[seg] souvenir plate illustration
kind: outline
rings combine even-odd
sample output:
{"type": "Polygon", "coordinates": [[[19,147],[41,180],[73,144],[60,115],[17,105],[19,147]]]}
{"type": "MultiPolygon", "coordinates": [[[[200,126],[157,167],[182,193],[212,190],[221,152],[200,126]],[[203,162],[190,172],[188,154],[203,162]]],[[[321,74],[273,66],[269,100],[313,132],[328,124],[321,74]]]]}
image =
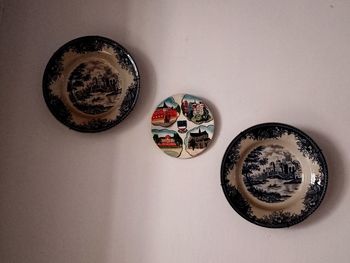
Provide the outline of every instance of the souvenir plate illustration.
{"type": "Polygon", "coordinates": [[[231,143],[227,149],[222,162],[221,171],[221,183],[227,200],[237,213],[252,223],[265,227],[275,228],[288,227],[302,221],[317,209],[325,194],[327,186],[328,176],[326,161],[320,149],[311,138],[301,131],[291,126],[278,123],[265,123],[250,128],[239,134],[231,143]]]}
{"type": "Polygon", "coordinates": [[[136,102],[138,96],[140,83],[138,70],[134,61],[130,55],[121,45],[107,38],[96,36],[87,36],[72,40],[57,50],[51,58],[46,67],[43,79],[43,93],[47,106],[55,117],[61,122],[72,129],[83,132],[99,132],[110,128],[121,122],[130,112],[133,108],[136,102]]]}
{"type": "Polygon", "coordinates": [[[187,94],[179,94],[167,98],[159,104],[153,113],[151,118],[153,139],[157,146],[167,154],[173,157],[182,158],[191,158],[199,154],[205,150],[213,138],[214,130],[214,121],[213,116],[208,107],[200,98],[187,94]]]}

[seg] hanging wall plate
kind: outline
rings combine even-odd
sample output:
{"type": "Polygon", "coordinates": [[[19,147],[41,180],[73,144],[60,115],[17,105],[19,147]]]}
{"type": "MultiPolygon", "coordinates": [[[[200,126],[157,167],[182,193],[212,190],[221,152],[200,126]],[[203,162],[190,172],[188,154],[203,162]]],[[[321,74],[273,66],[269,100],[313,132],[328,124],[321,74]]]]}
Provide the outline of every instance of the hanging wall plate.
{"type": "Polygon", "coordinates": [[[87,36],[72,40],[57,50],[51,58],[46,67],[43,79],[43,92],[46,103],[53,115],[61,122],[70,128],[82,132],[99,132],[110,128],[121,122],[133,109],[138,97],[140,84],[138,70],[134,61],[128,52],[119,44],[109,39],[98,36],[87,36]]]}
{"type": "Polygon", "coordinates": [[[179,94],[167,98],[159,104],[153,113],[151,118],[153,139],[157,146],[164,152],[172,157],[183,158],[191,158],[199,154],[205,150],[213,138],[214,130],[214,121],[213,116],[207,105],[200,98],[187,94],[179,94]]]}
{"type": "Polygon", "coordinates": [[[222,162],[221,171],[221,182],[226,198],[236,212],[249,221],[260,226],[274,228],[288,227],[302,221],[317,209],[325,194],[328,180],[328,175],[326,161],[320,149],[311,138],[301,131],[291,126],[278,123],[266,123],[249,128],[238,135],[231,143],[227,149],[222,162]]]}

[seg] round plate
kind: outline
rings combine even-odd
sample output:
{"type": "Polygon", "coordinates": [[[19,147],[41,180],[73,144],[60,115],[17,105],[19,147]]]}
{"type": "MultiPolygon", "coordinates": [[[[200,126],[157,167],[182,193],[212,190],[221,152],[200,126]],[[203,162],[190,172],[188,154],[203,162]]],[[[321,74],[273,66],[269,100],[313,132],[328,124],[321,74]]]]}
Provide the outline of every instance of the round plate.
{"type": "Polygon", "coordinates": [[[139,92],[140,83],[138,70],[134,61],[128,52],[119,44],[109,39],[98,36],[87,36],[72,40],[56,51],[49,61],[44,72],[43,83],[43,93],[47,106],[55,117],[61,122],[70,128],[82,132],[99,132],[110,128],[118,124],[128,115],[135,105],[139,92]]]}
{"type": "Polygon", "coordinates": [[[206,149],[213,138],[214,130],[214,121],[213,116],[207,105],[200,98],[187,94],[178,94],[167,98],[159,104],[153,113],[151,118],[153,139],[157,146],[165,153],[173,157],[182,158],[191,158],[198,155],[206,149]]]}
{"type": "Polygon", "coordinates": [[[249,221],[260,226],[274,228],[288,227],[302,221],[316,210],[323,199],[326,191],[328,176],[326,161],[320,149],[311,138],[301,131],[291,126],[278,123],[266,123],[249,128],[238,135],[231,143],[227,149],[222,162],[221,171],[221,182],[226,198],[236,212],[249,221]]]}

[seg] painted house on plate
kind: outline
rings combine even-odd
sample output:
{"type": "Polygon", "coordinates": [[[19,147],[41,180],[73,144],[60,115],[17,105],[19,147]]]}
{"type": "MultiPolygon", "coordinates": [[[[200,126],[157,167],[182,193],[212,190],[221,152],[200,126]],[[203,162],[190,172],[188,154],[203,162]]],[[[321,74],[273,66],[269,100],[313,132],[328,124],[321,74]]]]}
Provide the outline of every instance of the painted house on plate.
{"type": "Polygon", "coordinates": [[[164,136],[166,137],[160,137],[160,142],[159,140],[158,146],[162,148],[177,147],[178,147],[176,143],[174,138],[169,135],[164,136]]]}
{"type": "Polygon", "coordinates": [[[188,141],[188,147],[193,149],[202,149],[207,147],[210,141],[209,134],[208,135],[207,131],[201,131],[199,127],[199,131],[196,133],[190,133],[188,141]]]}

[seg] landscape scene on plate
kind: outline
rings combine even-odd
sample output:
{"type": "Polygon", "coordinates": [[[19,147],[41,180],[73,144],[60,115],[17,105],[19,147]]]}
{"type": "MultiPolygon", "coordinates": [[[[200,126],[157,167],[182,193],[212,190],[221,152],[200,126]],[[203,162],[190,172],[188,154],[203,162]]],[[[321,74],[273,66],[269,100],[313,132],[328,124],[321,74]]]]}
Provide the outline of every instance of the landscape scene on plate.
{"type": "Polygon", "coordinates": [[[152,124],[156,126],[170,127],[174,122],[175,123],[180,114],[180,108],[179,104],[176,103],[173,97],[169,97],[159,104],[156,109],[153,113],[152,118],[152,124]]]}
{"type": "Polygon", "coordinates": [[[209,110],[205,104],[198,98],[190,95],[185,95],[182,100],[181,104],[181,108],[184,115],[189,120],[197,124],[200,124],[204,122],[208,122],[212,120],[213,118],[209,110]]]}
{"type": "Polygon", "coordinates": [[[67,90],[71,101],[76,108],[84,113],[94,115],[104,113],[110,110],[116,103],[121,92],[120,83],[118,73],[114,72],[111,67],[99,61],[91,61],[79,64],[71,73],[68,80],[67,90]]]}
{"type": "Polygon", "coordinates": [[[152,129],[153,137],[154,142],[156,143],[158,147],[164,151],[167,154],[171,156],[176,157],[180,156],[181,153],[183,148],[183,141],[177,132],[175,131],[170,130],[166,129],[152,129]]]}
{"type": "Polygon", "coordinates": [[[298,189],[302,179],[302,172],[300,162],[289,152],[280,145],[271,145],[267,146],[259,146],[254,149],[248,154],[243,163],[242,169],[243,181],[249,192],[258,199],[265,202],[270,203],[282,202],[291,197],[294,192],[298,189]]]}
{"type": "Polygon", "coordinates": [[[214,127],[213,125],[205,126],[201,125],[199,126],[194,128],[189,131],[186,136],[185,141],[186,151],[192,156],[194,156],[198,154],[208,147],[209,144],[212,139],[214,131],[214,127]]]}

